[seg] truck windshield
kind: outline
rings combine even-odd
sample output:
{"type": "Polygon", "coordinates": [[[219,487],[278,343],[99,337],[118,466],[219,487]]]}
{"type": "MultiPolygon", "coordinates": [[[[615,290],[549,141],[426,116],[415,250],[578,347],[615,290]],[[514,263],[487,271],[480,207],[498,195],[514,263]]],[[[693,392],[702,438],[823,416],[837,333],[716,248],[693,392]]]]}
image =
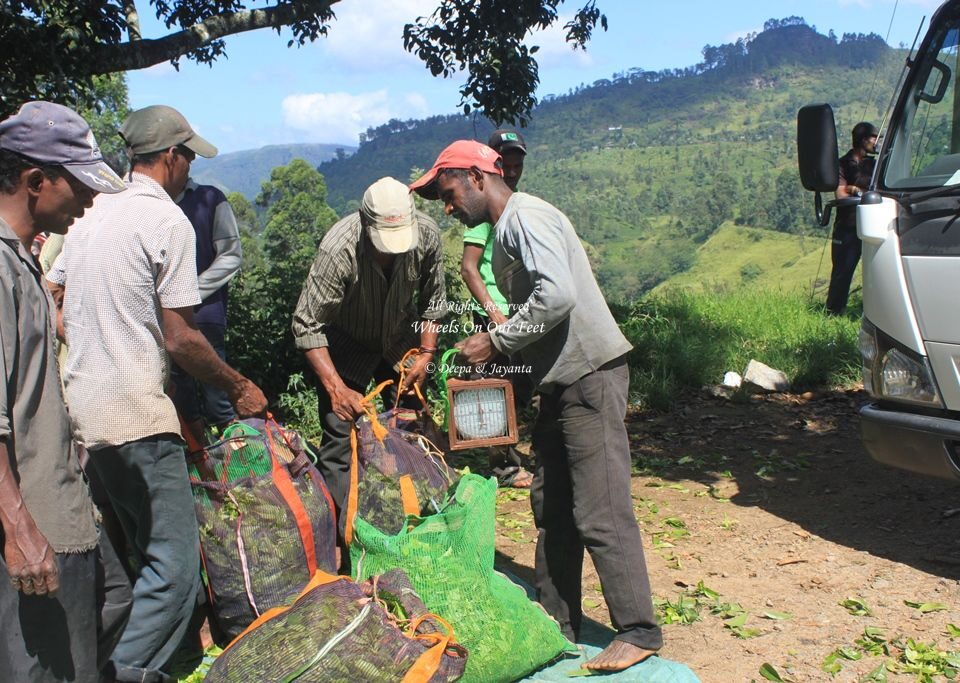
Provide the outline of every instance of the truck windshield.
{"type": "Polygon", "coordinates": [[[882,173],[882,186],[891,190],[912,190],[957,185],[960,192],[960,100],[958,96],[957,80],[960,76],[958,45],[960,41],[960,15],[941,12],[938,18],[942,19],[933,36],[928,49],[917,57],[915,78],[910,79],[901,114],[892,121],[894,127],[889,133],[891,143],[882,173]]]}

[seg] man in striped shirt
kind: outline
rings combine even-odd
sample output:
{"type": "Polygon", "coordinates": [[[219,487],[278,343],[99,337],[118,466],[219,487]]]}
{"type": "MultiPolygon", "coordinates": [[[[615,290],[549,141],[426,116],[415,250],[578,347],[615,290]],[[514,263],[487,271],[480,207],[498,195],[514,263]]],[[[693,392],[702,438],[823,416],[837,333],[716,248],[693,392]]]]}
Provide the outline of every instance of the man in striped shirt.
{"type": "Polygon", "coordinates": [[[446,313],[443,265],[440,238],[436,222],[416,209],[407,186],[392,178],[382,178],[365,190],[360,210],[338,221],[324,236],[299,298],[292,327],[297,347],[303,351],[320,384],[318,391],[319,412],[324,428],[318,464],[339,510],[343,509],[349,484],[351,424],[362,414],[360,402],[369,382],[397,378],[397,364],[410,348],[420,350],[399,391],[404,394],[423,381],[436,351],[438,330],[433,323],[446,313]]]}

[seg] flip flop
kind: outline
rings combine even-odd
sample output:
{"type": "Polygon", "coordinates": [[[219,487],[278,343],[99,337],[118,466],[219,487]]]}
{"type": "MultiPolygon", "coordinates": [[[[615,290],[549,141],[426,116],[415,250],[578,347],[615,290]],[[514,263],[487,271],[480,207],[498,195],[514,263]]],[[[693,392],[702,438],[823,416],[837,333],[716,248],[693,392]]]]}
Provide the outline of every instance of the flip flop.
{"type": "Polygon", "coordinates": [[[522,467],[514,466],[494,469],[494,473],[498,480],[498,486],[520,489],[527,489],[531,487],[534,478],[532,473],[522,467]]]}

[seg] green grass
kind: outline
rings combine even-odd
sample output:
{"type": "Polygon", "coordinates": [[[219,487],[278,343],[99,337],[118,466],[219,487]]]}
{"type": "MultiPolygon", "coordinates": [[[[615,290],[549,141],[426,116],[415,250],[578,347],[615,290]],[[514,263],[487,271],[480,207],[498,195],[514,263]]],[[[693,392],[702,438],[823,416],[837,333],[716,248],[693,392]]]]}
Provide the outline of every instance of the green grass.
{"type": "MultiPolygon", "coordinates": [[[[823,299],[830,274],[831,262],[827,227],[813,235],[799,236],[763,229],[734,225],[726,223],[697,249],[695,260],[691,268],[658,285],[652,292],[659,293],[680,288],[710,291],[719,288],[736,288],[744,285],[754,289],[777,289],[787,292],[804,292],[809,295],[813,288],[816,297],[823,299]]],[[[853,288],[859,287],[859,270],[853,288]]]]}
{"type": "Polygon", "coordinates": [[[642,405],[657,408],[667,408],[687,389],[719,383],[726,371],[742,372],[749,360],[754,359],[785,372],[795,389],[846,386],[859,380],[859,357],[856,340],[860,322],[852,316],[834,318],[825,316],[821,306],[802,293],[743,288],[735,291],[700,292],[693,290],[680,290],[648,296],[627,307],[618,306],[615,311],[625,335],[635,347],[629,357],[633,398],[642,405]]]}

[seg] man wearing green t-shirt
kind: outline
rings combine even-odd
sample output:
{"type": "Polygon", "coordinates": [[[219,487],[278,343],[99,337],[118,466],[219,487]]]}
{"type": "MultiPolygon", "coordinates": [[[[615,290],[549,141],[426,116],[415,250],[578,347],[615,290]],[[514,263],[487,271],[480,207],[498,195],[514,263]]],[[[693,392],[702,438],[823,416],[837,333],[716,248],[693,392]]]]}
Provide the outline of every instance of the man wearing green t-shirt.
{"type": "MultiPolygon", "coordinates": [[[[492,268],[492,257],[494,232],[491,223],[483,223],[465,231],[461,275],[474,299],[474,324],[478,331],[487,330],[490,323],[498,325],[505,323],[509,315],[509,304],[496,285],[492,268]]],[[[517,130],[494,130],[487,144],[502,156],[504,182],[515,192],[522,173],[527,148],[522,136],[517,130]]],[[[513,446],[504,449],[490,448],[490,464],[502,485],[518,488],[529,488],[534,476],[522,466],[523,458],[513,446]]]]}

